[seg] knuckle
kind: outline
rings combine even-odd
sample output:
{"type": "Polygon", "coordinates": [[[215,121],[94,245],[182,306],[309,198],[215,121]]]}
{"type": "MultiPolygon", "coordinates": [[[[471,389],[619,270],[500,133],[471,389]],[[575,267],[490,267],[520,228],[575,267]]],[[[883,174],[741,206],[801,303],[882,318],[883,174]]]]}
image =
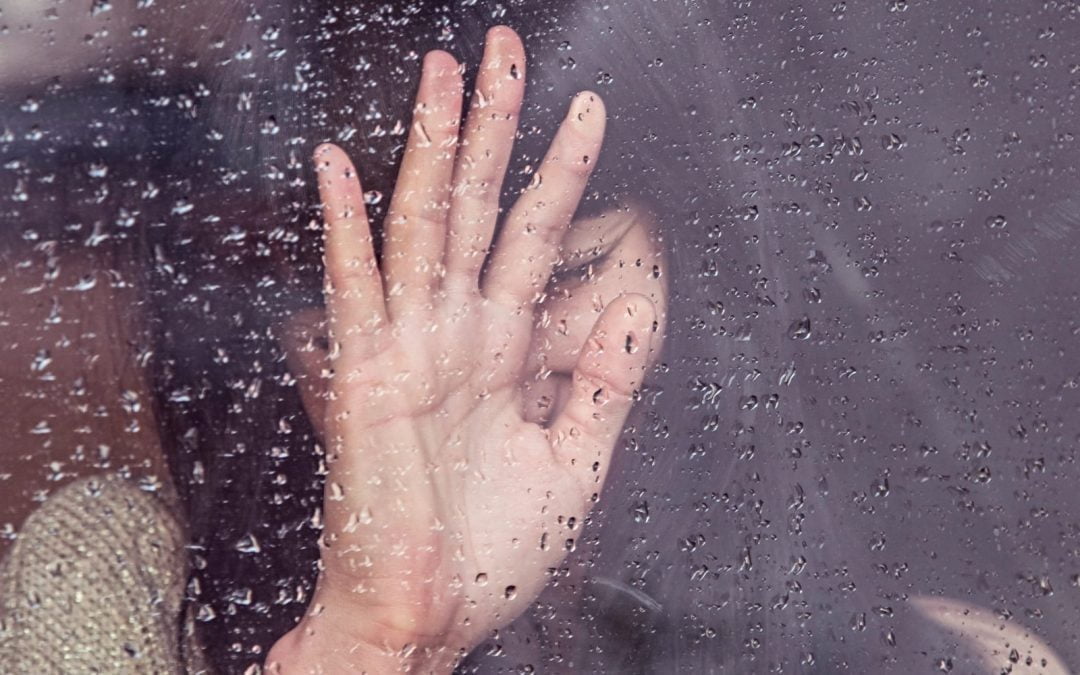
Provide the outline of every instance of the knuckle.
{"type": "Polygon", "coordinates": [[[559,171],[578,181],[586,178],[592,173],[595,157],[586,150],[579,149],[572,149],[562,152],[553,158],[551,163],[553,167],[557,167],[559,171]]]}
{"type": "Polygon", "coordinates": [[[369,284],[376,277],[377,267],[373,259],[354,259],[337,264],[330,264],[327,270],[330,281],[337,287],[344,289],[348,289],[369,284]]]}

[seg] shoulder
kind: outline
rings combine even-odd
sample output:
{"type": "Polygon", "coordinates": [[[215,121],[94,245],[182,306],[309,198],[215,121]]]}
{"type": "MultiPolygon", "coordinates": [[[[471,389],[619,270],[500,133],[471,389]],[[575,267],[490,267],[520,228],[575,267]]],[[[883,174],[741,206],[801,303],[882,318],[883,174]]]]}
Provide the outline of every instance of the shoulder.
{"type": "Polygon", "coordinates": [[[184,528],[166,501],[115,475],[100,475],[80,479],[56,491],[27,519],[0,571],[0,661],[24,665],[28,672],[42,672],[41,668],[103,668],[97,672],[113,672],[136,666],[171,673],[179,651],[177,636],[187,571],[184,528]]]}
{"type": "Polygon", "coordinates": [[[15,574],[27,583],[45,574],[55,583],[67,577],[62,571],[67,568],[84,578],[112,572],[156,577],[155,585],[167,584],[184,574],[186,534],[171,500],[156,495],[117,475],[103,474],[78,479],[53,493],[26,520],[4,565],[7,575],[15,574]]]}

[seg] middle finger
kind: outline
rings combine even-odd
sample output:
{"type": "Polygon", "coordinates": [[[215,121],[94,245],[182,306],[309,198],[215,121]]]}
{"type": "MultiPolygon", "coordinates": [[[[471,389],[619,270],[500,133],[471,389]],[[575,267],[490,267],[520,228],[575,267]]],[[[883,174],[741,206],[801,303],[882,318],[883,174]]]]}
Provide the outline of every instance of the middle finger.
{"type": "Polygon", "coordinates": [[[463,87],[461,70],[456,60],[447,52],[435,50],[425,56],[411,130],[384,228],[383,267],[388,308],[392,318],[430,304],[441,270],[451,179],[459,132],[463,87]]]}
{"type": "Polygon", "coordinates": [[[490,246],[498,215],[500,195],[513,145],[524,94],[525,53],[521,40],[513,30],[499,25],[488,32],[485,54],[481,64],[454,176],[454,193],[450,211],[446,266],[448,282],[461,285],[470,291],[478,290],[480,272],[490,246]]]}

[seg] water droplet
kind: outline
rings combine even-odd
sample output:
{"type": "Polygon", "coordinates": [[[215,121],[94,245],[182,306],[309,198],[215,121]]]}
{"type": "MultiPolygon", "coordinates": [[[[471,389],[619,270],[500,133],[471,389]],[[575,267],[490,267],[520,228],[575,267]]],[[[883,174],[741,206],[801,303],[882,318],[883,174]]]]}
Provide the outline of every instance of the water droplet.
{"type": "Polygon", "coordinates": [[[795,321],[789,326],[788,333],[788,338],[795,340],[806,340],[810,338],[811,334],[811,324],[810,319],[806,316],[795,321]]]}
{"type": "Polygon", "coordinates": [[[261,546],[256,537],[251,534],[247,534],[235,543],[234,549],[242,553],[261,553],[261,546]]]}
{"type": "Polygon", "coordinates": [[[894,133],[890,133],[882,136],[882,146],[885,150],[894,151],[902,149],[906,146],[906,140],[902,137],[894,133]]]}

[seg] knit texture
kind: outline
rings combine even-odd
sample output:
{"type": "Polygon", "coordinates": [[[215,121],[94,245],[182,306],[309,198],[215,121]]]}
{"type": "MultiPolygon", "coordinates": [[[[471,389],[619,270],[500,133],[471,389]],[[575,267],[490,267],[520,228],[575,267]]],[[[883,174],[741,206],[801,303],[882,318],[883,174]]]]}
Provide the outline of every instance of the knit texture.
{"type": "Polygon", "coordinates": [[[0,665],[3,673],[147,673],[178,674],[208,672],[195,640],[192,621],[182,616],[187,569],[184,530],[165,502],[119,477],[102,475],[81,479],[52,494],[27,520],[0,571],[0,665]]]}

